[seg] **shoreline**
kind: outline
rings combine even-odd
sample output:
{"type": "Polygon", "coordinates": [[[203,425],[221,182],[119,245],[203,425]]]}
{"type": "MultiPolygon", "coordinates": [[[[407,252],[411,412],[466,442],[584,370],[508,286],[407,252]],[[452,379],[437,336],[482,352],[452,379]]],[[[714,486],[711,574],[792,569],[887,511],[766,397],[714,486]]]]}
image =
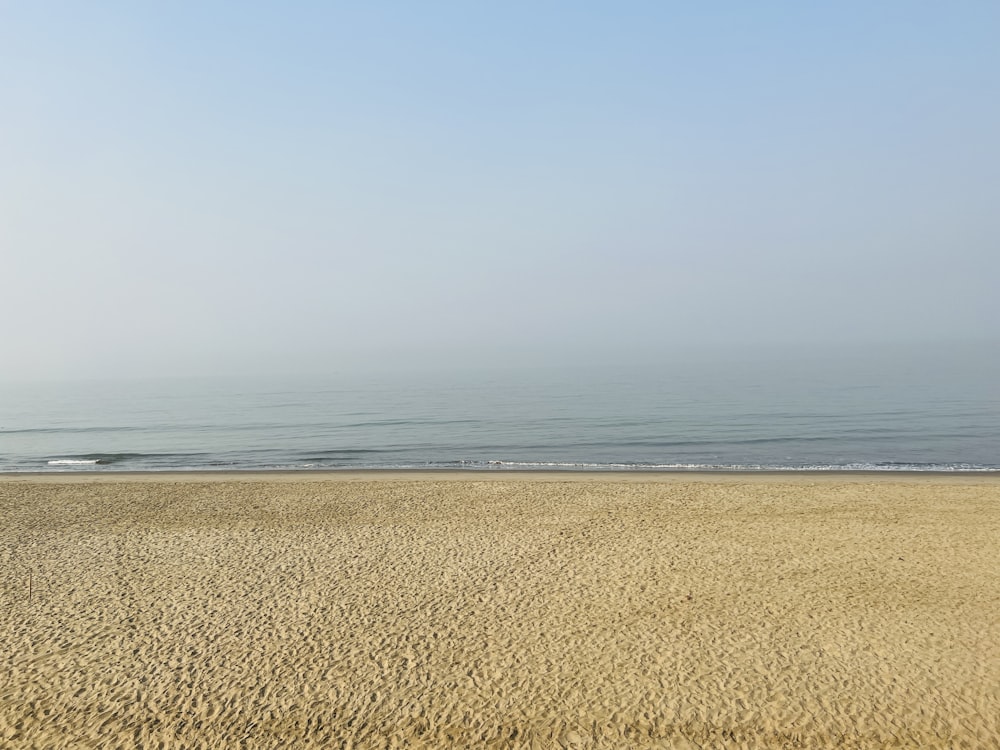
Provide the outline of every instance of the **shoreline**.
{"type": "Polygon", "coordinates": [[[29,481],[46,482],[168,482],[257,481],[261,482],[328,481],[436,481],[459,482],[505,481],[642,483],[713,482],[758,482],[797,483],[801,480],[822,480],[858,482],[927,482],[1000,484],[1000,471],[824,470],[742,470],[653,470],[447,469],[252,469],[134,470],[44,471],[0,472],[0,483],[29,481]]]}

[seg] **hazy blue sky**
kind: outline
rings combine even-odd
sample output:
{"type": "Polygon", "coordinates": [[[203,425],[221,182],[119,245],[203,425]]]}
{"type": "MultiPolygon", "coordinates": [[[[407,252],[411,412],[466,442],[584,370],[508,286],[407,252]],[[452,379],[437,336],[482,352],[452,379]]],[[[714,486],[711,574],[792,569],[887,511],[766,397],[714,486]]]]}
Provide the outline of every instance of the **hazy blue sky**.
{"type": "Polygon", "coordinates": [[[373,366],[655,360],[696,345],[722,349],[738,343],[795,346],[809,342],[1000,339],[1000,2],[674,3],[667,2],[393,3],[49,2],[0,2],[0,253],[3,377],[348,370],[373,366]]]}

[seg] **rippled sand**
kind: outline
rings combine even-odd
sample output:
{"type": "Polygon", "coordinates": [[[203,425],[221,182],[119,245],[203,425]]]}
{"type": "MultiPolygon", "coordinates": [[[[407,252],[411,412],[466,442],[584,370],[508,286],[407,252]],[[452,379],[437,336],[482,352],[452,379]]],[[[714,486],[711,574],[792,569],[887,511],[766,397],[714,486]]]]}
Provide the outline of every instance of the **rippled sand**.
{"type": "Polygon", "coordinates": [[[421,475],[91,479],[6,478],[0,487],[0,747],[260,747],[858,747],[1000,747],[1000,479],[839,477],[443,476],[421,475]]]}

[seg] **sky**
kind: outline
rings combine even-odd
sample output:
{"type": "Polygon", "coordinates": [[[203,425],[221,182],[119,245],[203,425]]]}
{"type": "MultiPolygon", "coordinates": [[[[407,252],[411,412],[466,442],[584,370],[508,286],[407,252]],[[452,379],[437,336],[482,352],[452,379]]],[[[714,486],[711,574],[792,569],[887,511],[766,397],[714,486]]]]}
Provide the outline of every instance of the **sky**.
{"type": "Polygon", "coordinates": [[[656,362],[699,350],[938,342],[1000,342],[1000,2],[503,2],[64,2],[0,0],[0,378],[31,379],[114,376],[309,373],[431,367],[656,362]]]}

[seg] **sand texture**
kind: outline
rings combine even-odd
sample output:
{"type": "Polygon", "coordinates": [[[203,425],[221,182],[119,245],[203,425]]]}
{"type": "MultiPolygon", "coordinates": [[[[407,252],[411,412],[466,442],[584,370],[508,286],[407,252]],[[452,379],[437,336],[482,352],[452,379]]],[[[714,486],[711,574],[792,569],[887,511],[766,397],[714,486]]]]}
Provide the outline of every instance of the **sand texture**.
{"type": "Polygon", "coordinates": [[[687,477],[658,480],[597,478],[303,476],[296,479],[225,478],[62,480],[24,477],[0,480],[0,748],[278,748],[338,747],[712,748],[1000,748],[1000,480],[687,477]]]}

